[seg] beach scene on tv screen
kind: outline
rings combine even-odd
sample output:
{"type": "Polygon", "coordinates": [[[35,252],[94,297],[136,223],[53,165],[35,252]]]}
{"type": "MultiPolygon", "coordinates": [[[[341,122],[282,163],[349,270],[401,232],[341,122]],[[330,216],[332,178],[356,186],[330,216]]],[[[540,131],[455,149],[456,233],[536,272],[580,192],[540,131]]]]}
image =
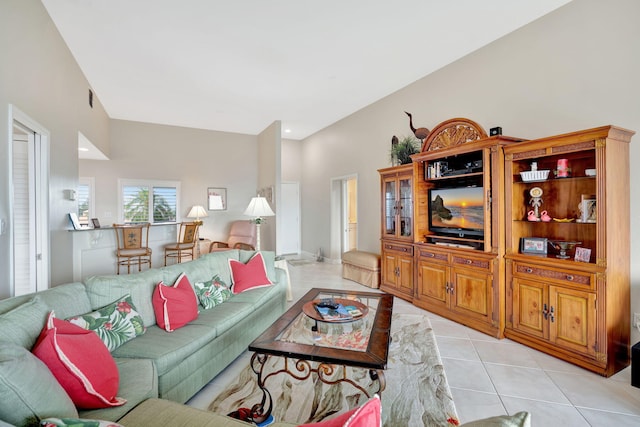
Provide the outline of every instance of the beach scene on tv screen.
{"type": "Polygon", "coordinates": [[[462,188],[433,190],[431,192],[431,202],[432,226],[437,227],[445,227],[469,229],[482,229],[484,222],[484,210],[483,187],[466,187],[462,188]]]}

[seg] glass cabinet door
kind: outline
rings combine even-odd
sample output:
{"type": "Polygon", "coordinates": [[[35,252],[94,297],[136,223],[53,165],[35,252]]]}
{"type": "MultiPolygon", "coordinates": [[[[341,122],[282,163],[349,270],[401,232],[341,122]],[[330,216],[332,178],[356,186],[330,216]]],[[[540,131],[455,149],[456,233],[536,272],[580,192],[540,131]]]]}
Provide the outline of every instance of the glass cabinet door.
{"type": "Polygon", "coordinates": [[[413,232],[412,227],[413,222],[412,221],[413,216],[412,205],[412,187],[410,178],[404,178],[399,180],[399,208],[398,213],[400,225],[399,235],[405,237],[411,237],[413,232]]]}
{"type": "Polygon", "coordinates": [[[384,187],[384,218],[383,220],[385,225],[384,234],[390,236],[396,236],[396,213],[397,209],[396,192],[396,179],[385,180],[384,187]]]}

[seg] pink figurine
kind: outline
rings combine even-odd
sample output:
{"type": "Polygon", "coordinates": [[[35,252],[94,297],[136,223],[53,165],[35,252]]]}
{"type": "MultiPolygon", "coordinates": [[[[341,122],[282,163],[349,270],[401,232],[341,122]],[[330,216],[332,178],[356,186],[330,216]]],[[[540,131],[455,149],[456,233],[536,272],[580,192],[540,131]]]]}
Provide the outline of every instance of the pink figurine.
{"type": "Polygon", "coordinates": [[[527,216],[528,221],[540,221],[540,219],[536,216],[534,211],[532,210],[528,212],[528,218],[527,216]]]}
{"type": "Polygon", "coordinates": [[[545,210],[541,212],[541,215],[540,220],[544,222],[550,222],[552,218],[549,216],[546,210],[545,210]]]}

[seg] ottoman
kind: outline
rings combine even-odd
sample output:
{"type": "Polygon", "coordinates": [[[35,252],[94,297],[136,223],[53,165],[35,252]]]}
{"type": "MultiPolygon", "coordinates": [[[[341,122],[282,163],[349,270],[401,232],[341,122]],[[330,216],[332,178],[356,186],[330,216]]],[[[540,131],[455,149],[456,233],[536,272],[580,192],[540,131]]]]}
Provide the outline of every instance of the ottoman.
{"type": "Polygon", "coordinates": [[[354,250],[346,252],[342,255],[342,277],[372,288],[379,288],[380,280],[380,256],[375,253],[354,250]]]}

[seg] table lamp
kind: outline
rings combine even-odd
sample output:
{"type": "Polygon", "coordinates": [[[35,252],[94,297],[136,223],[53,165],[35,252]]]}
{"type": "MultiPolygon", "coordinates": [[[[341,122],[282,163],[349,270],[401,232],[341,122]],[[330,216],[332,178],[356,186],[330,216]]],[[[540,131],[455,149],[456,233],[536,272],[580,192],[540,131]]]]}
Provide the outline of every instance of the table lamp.
{"type": "Polygon", "coordinates": [[[254,218],[252,221],[256,224],[256,250],[260,250],[260,226],[266,216],[274,216],[275,214],[264,197],[253,197],[244,213],[244,215],[250,216],[254,218]]]}
{"type": "Polygon", "coordinates": [[[202,226],[202,220],[201,222],[200,217],[207,217],[208,215],[205,210],[201,205],[194,205],[189,212],[187,216],[189,218],[197,218],[194,222],[198,223],[202,226]]]}

